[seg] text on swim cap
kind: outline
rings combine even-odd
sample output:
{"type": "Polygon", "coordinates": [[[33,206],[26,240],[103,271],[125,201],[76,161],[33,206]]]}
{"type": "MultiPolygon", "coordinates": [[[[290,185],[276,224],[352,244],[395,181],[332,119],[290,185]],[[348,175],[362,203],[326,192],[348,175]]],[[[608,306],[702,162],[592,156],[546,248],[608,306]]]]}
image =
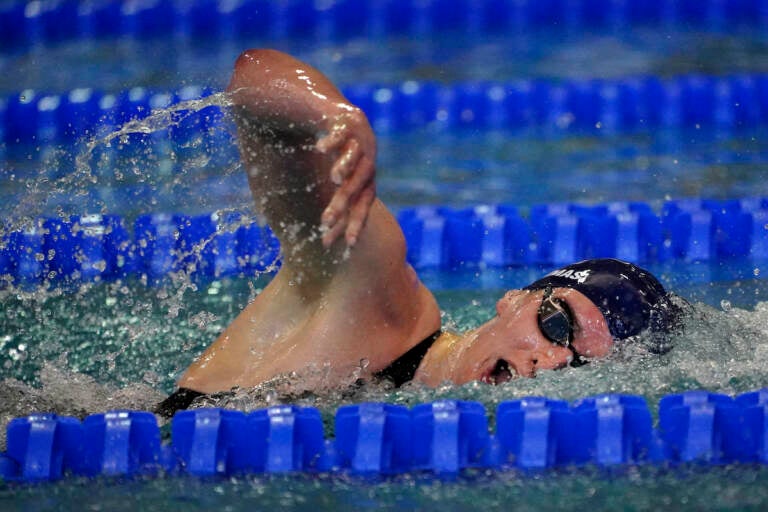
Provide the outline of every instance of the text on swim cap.
{"type": "Polygon", "coordinates": [[[586,270],[576,271],[568,269],[560,269],[554,271],[549,274],[550,276],[554,276],[566,278],[573,280],[581,284],[585,282],[589,277],[591,273],[591,270],[587,269],[586,270]]]}

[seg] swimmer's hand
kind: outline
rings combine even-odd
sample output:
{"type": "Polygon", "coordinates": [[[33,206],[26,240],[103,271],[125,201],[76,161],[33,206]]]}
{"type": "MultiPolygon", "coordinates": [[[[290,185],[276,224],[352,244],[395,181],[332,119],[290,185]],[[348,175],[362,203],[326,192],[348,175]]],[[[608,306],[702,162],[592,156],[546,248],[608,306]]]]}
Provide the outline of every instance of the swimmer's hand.
{"type": "MultiPolygon", "coordinates": [[[[376,140],[364,112],[352,105],[322,73],[311,66],[279,51],[266,49],[249,49],[239,56],[227,91],[231,93],[233,104],[241,107],[256,124],[268,124],[306,134],[316,134],[316,150],[329,156],[333,162],[328,176],[318,177],[323,180],[329,178],[336,186],[326,208],[320,215],[321,226],[324,230],[321,243],[328,248],[343,234],[348,246],[354,246],[364,226],[375,197],[375,172],[376,140]]],[[[256,154],[246,153],[246,159],[256,159],[256,154]]]]}
{"type": "Polygon", "coordinates": [[[336,117],[327,133],[317,141],[316,146],[321,153],[335,153],[337,157],[330,171],[330,179],[338,187],[321,217],[321,222],[324,229],[322,243],[328,249],[343,233],[348,247],[354,246],[365,223],[375,197],[375,174],[376,142],[375,137],[366,117],[360,109],[345,105],[348,109],[336,117]]]}

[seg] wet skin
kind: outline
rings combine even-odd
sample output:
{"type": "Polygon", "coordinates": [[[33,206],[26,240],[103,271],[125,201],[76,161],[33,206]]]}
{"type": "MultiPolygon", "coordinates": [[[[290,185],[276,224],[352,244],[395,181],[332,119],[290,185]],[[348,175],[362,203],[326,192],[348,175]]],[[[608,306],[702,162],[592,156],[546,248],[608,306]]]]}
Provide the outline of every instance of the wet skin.
{"type": "Polygon", "coordinates": [[[178,386],[205,393],[229,390],[234,387],[252,387],[283,373],[297,372],[303,376],[301,384],[308,389],[344,385],[361,365],[369,372],[376,372],[438,329],[441,316],[436,301],[405,260],[405,239],[396,221],[383,204],[375,198],[375,138],[365,115],[347,100],[323,74],[308,65],[278,51],[246,50],[237,60],[228,89],[238,127],[238,145],[256,207],[280,241],[282,266],[268,285],[182,375],[178,386]]]}
{"type": "MultiPolygon", "coordinates": [[[[506,293],[496,304],[496,316],[477,328],[462,335],[447,333],[439,339],[426,355],[414,379],[429,386],[435,386],[447,381],[457,384],[478,380],[489,383],[501,383],[517,376],[526,377],[535,377],[538,371],[565,368],[572,360],[575,354],[568,348],[554,343],[545,337],[538,326],[538,312],[544,291],[513,290],[506,293]]],[[[613,340],[604,317],[600,311],[587,297],[575,290],[564,288],[554,288],[552,296],[565,302],[572,311],[574,324],[572,344],[574,351],[586,359],[601,358],[610,354],[613,340]]]]}
{"type": "MultiPolygon", "coordinates": [[[[296,372],[304,376],[302,383],[307,389],[344,384],[364,360],[363,378],[379,371],[440,328],[440,312],[435,300],[407,262],[404,235],[393,216],[375,195],[376,140],[367,119],[360,109],[351,104],[320,71],[275,50],[247,50],[238,59],[228,88],[237,124],[241,157],[257,209],[280,239],[282,266],[269,284],[182,375],[178,386],[206,393],[254,386],[283,373],[296,372]]],[[[510,291],[498,302],[496,317],[464,336],[445,332],[427,353],[416,374],[416,380],[432,387],[447,381],[459,384],[471,381],[500,382],[516,375],[533,378],[539,370],[564,368],[574,354],[567,348],[553,344],[538,330],[537,315],[543,292],[510,291]]],[[[567,302],[576,320],[573,347],[581,355],[594,359],[609,354],[612,341],[603,317],[595,305],[577,291],[559,288],[552,295],[567,302]]]]}

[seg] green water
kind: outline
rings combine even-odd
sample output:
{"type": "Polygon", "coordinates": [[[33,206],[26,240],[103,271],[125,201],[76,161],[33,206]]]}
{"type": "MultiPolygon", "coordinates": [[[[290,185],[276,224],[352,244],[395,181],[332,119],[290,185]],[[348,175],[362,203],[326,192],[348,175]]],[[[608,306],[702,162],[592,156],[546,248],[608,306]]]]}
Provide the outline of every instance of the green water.
{"type": "MultiPolygon", "coordinates": [[[[0,510],[167,510],[173,506],[191,510],[303,510],[428,509],[465,510],[509,508],[517,510],[575,510],[588,506],[596,510],[718,509],[723,510],[758,510],[768,504],[768,470],[765,466],[693,467],[678,468],[633,467],[602,471],[592,468],[569,469],[532,474],[512,472],[472,472],[447,482],[422,474],[374,481],[336,475],[270,477],[258,476],[206,480],[174,476],[132,480],[65,479],[57,483],[34,485],[0,484],[0,510]]],[[[262,279],[239,278],[198,286],[183,278],[154,289],[139,282],[99,284],[72,291],[2,291],[0,322],[0,422],[41,410],[79,416],[120,407],[147,410],[172,390],[177,376],[268,281],[262,279]]],[[[413,385],[396,390],[376,385],[298,393],[288,389],[298,382],[290,376],[205,403],[247,410],[288,402],[320,408],[328,436],[332,436],[333,414],[340,405],[365,401],[384,401],[408,406],[444,398],[475,400],[484,404],[493,424],[493,412],[500,401],[535,395],[571,400],[606,392],[640,394],[648,400],[653,410],[662,396],[692,388],[735,394],[768,386],[768,301],[768,283],[753,276],[762,266],[744,264],[738,267],[694,265],[653,268],[669,287],[690,298],[694,305],[684,333],[675,339],[675,348],[665,356],[650,355],[639,343],[622,347],[609,360],[574,369],[542,373],[535,379],[520,379],[495,387],[478,383],[429,389],[413,385]]],[[[433,289],[444,311],[444,323],[465,330],[486,321],[503,290],[529,282],[541,270],[523,269],[421,273],[426,283],[433,289]]]]}
{"type": "MultiPolygon", "coordinates": [[[[90,284],[76,291],[31,291],[5,290],[0,292],[3,309],[0,320],[0,409],[4,424],[11,417],[46,410],[81,416],[120,406],[147,409],[172,390],[180,374],[268,282],[268,275],[257,279],[236,278],[199,286],[185,279],[159,287],[149,287],[139,282],[90,284]]],[[[340,404],[371,400],[383,400],[408,405],[443,398],[460,398],[481,401],[491,412],[500,401],[530,395],[541,395],[570,400],[606,392],[639,394],[654,402],[667,393],[700,388],[734,394],[768,385],[768,367],[762,363],[768,356],[768,283],[751,275],[761,267],[743,264],[740,271],[707,265],[652,268],[671,289],[688,298],[694,306],[683,333],[675,337],[673,351],[660,357],[646,352],[642,340],[619,346],[610,359],[577,369],[541,373],[537,379],[518,379],[496,388],[477,383],[428,389],[413,384],[397,390],[371,384],[350,390],[331,387],[319,393],[298,393],[300,378],[287,376],[209,404],[250,409],[283,402],[296,402],[319,407],[328,418],[340,404]]],[[[495,303],[506,289],[520,287],[541,273],[541,269],[518,269],[451,272],[422,272],[423,281],[434,291],[444,313],[443,324],[463,331],[481,324],[493,314],[495,303]]]]}
{"type": "Polygon", "coordinates": [[[410,475],[387,479],[372,480],[345,476],[307,475],[266,477],[260,476],[207,480],[185,477],[164,477],[147,480],[97,480],[73,479],[50,485],[0,486],[0,509],[7,510],[55,511],[60,510],[93,510],[116,511],[126,510],[163,511],[175,508],[192,511],[230,511],[273,510],[289,511],[428,510],[458,511],[469,510],[563,511],[571,510],[612,511],[687,510],[763,510],[768,500],[768,468],[761,466],[739,466],[706,468],[690,467],[680,468],[629,467],[608,471],[592,468],[572,469],[534,474],[523,474],[515,472],[472,473],[447,481],[424,475],[410,475]]]}

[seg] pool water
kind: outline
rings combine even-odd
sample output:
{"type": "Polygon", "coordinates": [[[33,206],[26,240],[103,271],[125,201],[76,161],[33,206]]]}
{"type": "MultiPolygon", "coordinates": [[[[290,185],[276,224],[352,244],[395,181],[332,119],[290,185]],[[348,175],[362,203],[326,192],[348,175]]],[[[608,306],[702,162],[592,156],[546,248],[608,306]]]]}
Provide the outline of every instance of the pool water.
{"type": "MultiPolygon", "coordinates": [[[[540,473],[496,472],[469,472],[448,481],[420,474],[373,480],[337,475],[271,477],[257,476],[211,479],[165,476],[146,479],[69,479],[46,485],[0,485],[0,503],[43,510],[90,509],[119,510],[163,510],[180,505],[188,509],[247,510],[277,506],[285,510],[305,510],[321,506],[341,510],[373,508],[414,510],[439,506],[451,510],[475,510],[478,506],[499,507],[509,503],[522,510],[576,510],[588,503],[595,510],[649,510],[671,507],[687,510],[710,508],[727,509],[736,502],[742,510],[761,506],[768,497],[764,492],[768,474],[764,466],[687,467],[649,467],[565,469],[540,473]]],[[[173,380],[195,354],[199,353],[266,281],[262,278],[225,280],[195,289],[188,282],[151,289],[138,282],[92,285],[72,294],[39,291],[26,293],[3,291],[4,313],[1,318],[4,381],[0,385],[0,422],[41,408],[79,417],[118,406],[147,410],[173,388],[173,380]]],[[[734,394],[762,387],[768,380],[768,368],[762,363],[768,355],[768,282],[740,274],[749,266],[742,263],[727,270],[717,266],[691,264],[652,268],[670,286],[693,300],[694,313],[669,355],[652,357],[639,346],[626,346],[607,361],[580,368],[540,374],[537,379],[515,380],[495,388],[479,383],[430,389],[411,385],[398,390],[366,384],[352,392],[335,388],[307,394],[288,389],[279,378],[250,391],[222,397],[207,404],[246,410],[287,402],[318,407],[330,433],[334,411],[341,405],[363,401],[385,401],[409,406],[445,397],[479,401],[491,413],[500,401],[537,394],[569,400],[606,392],[641,394],[654,405],[662,395],[698,388],[734,394]]],[[[468,329],[486,320],[504,289],[528,282],[537,269],[518,269],[453,272],[429,271],[422,277],[433,288],[445,314],[445,324],[468,329]]]]}
{"type": "MultiPolygon", "coordinates": [[[[723,199],[768,196],[768,181],[763,177],[768,155],[764,128],[727,134],[708,130],[681,130],[595,136],[576,133],[547,133],[539,129],[525,132],[467,130],[448,133],[433,127],[379,137],[378,196],[394,211],[417,205],[445,205],[453,207],[508,203],[518,206],[523,213],[532,205],[557,202],[602,203],[613,201],[640,201],[649,203],[658,211],[665,200],[692,197],[723,199]]],[[[121,146],[108,138],[93,140],[91,149],[80,148],[72,153],[53,152],[43,156],[35,149],[8,157],[0,175],[5,181],[0,193],[6,222],[87,212],[119,214],[131,220],[141,214],[152,212],[182,212],[193,215],[227,208],[249,213],[253,202],[229,131],[202,151],[163,146],[163,132],[152,138],[134,136],[121,146]],[[76,166],[75,160],[88,154],[89,167],[76,166]]]]}
{"type": "MultiPolygon", "coordinates": [[[[171,392],[179,374],[265,285],[268,276],[257,279],[229,279],[198,286],[186,279],[160,287],[148,287],[138,281],[84,285],[78,292],[4,290],[1,294],[5,312],[0,319],[2,354],[0,364],[5,381],[0,389],[14,399],[1,401],[0,413],[7,417],[33,411],[42,401],[55,409],[81,415],[107,409],[116,395],[149,409],[165,392],[171,392]],[[71,377],[79,381],[58,389],[71,377]]],[[[339,404],[365,400],[382,400],[412,403],[457,395],[484,403],[491,411],[500,400],[533,394],[569,399],[605,392],[641,394],[653,403],[664,394],[699,388],[728,393],[740,393],[759,387],[768,377],[761,353],[768,351],[768,281],[754,278],[754,262],[743,262],[727,270],[713,265],[693,264],[650,267],[667,285],[695,305],[685,333],[675,340],[675,349],[665,356],[650,356],[639,342],[622,347],[609,362],[596,363],[584,368],[542,373],[536,380],[520,379],[496,388],[474,383],[458,389],[450,386],[437,391],[414,386],[396,390],[370,385],[353,395],[336,393],[334,388],[303,399],[322,408],[329,418],[339,404]]],[[[444,313],[444,324],[462,331],[474,327],[491,318],[495,303],[506,289],[522,287],[544,271],[533,268],[422,272],[425,283],[434,291],[444,313]]],[[[278,380],[251,392],[238,394],[230,399],[249,408],[288,401],[302,393],[286,391],[285,383],[278,380]]],[[[225,398],[218,405],[227,405],[230,398],[225,398]]]]}
{"type": "Polygon", "coordinates": [[[244,48],[257,47],[277,48],[312,64],[340,85],[364,82],[389,84],[412,80],[434,80],[446,83],[471,80],[509,80],[519,78],[608,78],[648,75],[665,77],[690,73],[721,75],[744,72],[759,73],[768,71],[768,43],[763,30],[745,28],[733,33],[690,29],[680,25],[671,25],[660,31],[657,27],[637,27],[624,31],[549,29],[483,35],[456,33],[431,34],[427,37],[388,36],[381,38],[357,38],[345,41],[325,40],[278,40],[255,37],[239,39],[227,38],[192,40],[186,38],[160,37],[143,40],[129,38],[98,40],[79,40],[29,46],[0,54],[0,94],[15,93],[27,88],[50,92],[60,92],[82,87],[111,91],[121,91],[137,86],[166,90],[188,85],[210,86],[219,91],[226,86],[234,59],[244,48]],[[23,84],[17,78],[24,76],[23,84]]]}
{"type": "Polygon", "coordinates": [[[355,478],[315,476],[242,477],[212,481],[195,478],[162,478],[147,480],[119,481],[74,479],[53,485],[28,486],[15,490],[12,496],[0,489],[0,505],[25,504],[25,510],[64,511],[75,507],[81,510],[130,510],[165,511],[174,506],[192,511],[223,510],[229,511],[264,510],[306,511],[323,510],[353,511],[366,510],[408,511],[440,509],[447,512],[462,511],[511,509],[523,511],[574,511],[587,509],[598,511],[632,510],[637,511],[670,510],[761,510],[768,497],[768,470],[763,466],[735,466],[715,468],[690,467],[673,469],[641,467],[609,472],[596,470],[567,470],[542,474],[499,473],[491,475],[480,473],[462,477],[456,481],[444,481],[427,476],[412,475],[384,480],[366,480],[355,478]]]}
{"type": "MultiPolygon", "coordinates": [[[[733,33],[693,30],[670,25],[662,31],[648,26],[613,32],[561,29],[490,35],[481,39],[466,33],[449,33],[420,39],[397,36],[373,39],[303,41],[246,39],[194,40],[167,36],[143,41],[130,38],[75,41],[36,45],[0,54],[0,95],[64,93],[83,87],[114,94],[137,86],[158,94],[161,119],[164,97],[183,88],[223,90],[235,58],[246,47],[269,46],[284,50],[317,66],[342,87],[355,84],[395,85],[410,80],[452,83],[459,81],[505,81],[536,78],[556,83],[570,79],[612,79],[650,75],[666,78],[686,74],[735,75],[768,71],[765,34],[747,27],[733,33]]],[[[507,202],[526,207],[534,203],[567,201],[596,202],[626,200],[661,201],[667,198],[692,197],[736,198],[768,195],[768,185],[761,172],[768,158],[764,126],[734,131],[715,131],[706,129],[642,131],[634,133],[581,133],[547,125],[514,132],[463,129],[452,133],[430,126],[404,134],[381,134],[379,142],[379,194],[394,209],[420,204],[448,204],[454,206],[507,202]]],[[[181,148],[168,143],[168,133],[155,127],[152,135],[134,133],[116,140],[104,132],[66,149],[41,140],[31,144],[0,144],[1,205],[4,220],[88,212],[116,213],[129,216],[154,211],[208,212],[222,207],[247,210],[251,202],[231,139],[233,130],[227,122],[209,142],[181,148]],[[86,152],[85,142],[91,145],[84,168],[75,161],[86,152]],[[210,192],[204,196],[195,192],[203,187],[210,192]]]]}
{"type": "MultiPolygon", "coordinates": [[[[114,92],[138,85],[171,91],[187,84],[223,88],[235,57],[245,46],[275,45],[313,63],[340,83],[369,82],[391,84],[406,80],[504,80],[537,77],[553,80],[650,74],[711,73],[765,72],[768,68],[765,34],[746,30],[731,34],[670,28],[664,31],[641,29],[605,34],[559,30],[475,39],[448,35],[442,38],[333,41],[187,41],[178,39],[83,41],[31,47],[0,55],[0,94],[32,89],[60,92],[86,86],[114,92]]],[[[596,135],[537,129],[521,132],[466,131],[447,133],[428,127],[406,133],[382,135],[379,142],[379,193],[394,210],[421,204],[472,205],[480,203],[513,203],[525,209],[538,203],[575,201],[587,203],[640,200],[657,207],[668,198],[693,197],[735,198],[768,196],[765,168],[768,156],[764,127],[732,134],[702,130],[596,135]]],[[[156,288],[137,281],[89,284],[75,289],[0,289],[0,424],[39,409],[80,416],[117,407],[149,409],[171,391],[180,373],[268,281],[266,274],[201,284],[181,276],[156,288]]],[[[471,472],[449,482],[419,474],[374,481],[338,476],[247,477],[207,480],[168,476],[145,480],[67,480],[49,485],[0,485],[1,508],[130,510],[280,508],[285,510],[378,508],[411,510],[438,507],[454,510],[509,506],[525,510],[597,509],[761,509],[768,501],[764,466],[676,468],[568,469],[537,474],[471,472]]],[[[220,398],[214,405],[251,409],[288,401],[318,407],[328,425],[337,406],[373,399],[408,405],[445,398],[478,400],[491,412],[500,401],[536,394],[569,400],[605,392],[640,394],[654,404],[664,394],[694,389],[736,394],[768,384],[768,280],[768,262],[746,260],[723,262],[676,262],[649,266],[664,284],[692,302],[693,312],[672,351],[662,356],[649,355],[640,342],[621,347],[609,360],[491,387],[475,383],[431,389],[411,385],[399,390],[367,384],[352,393],[332,388],[314,393],[290,393],[279,378],[254,390],[220,398]]],[[[230,134],[181,160],[164,145],[165,133],[162,129],[146,137],[131,137],[121,148],[111,147],[108,164],[84,169],[74,166],[84,147],[1,147],[0,217],[9,231],[32,218],[97,211],[131,217],[152,211],[202,213],[224,207],[248,212],[251,202],[230,134]]],[[[467,330],[487,320],[503,291],[529,283],[548,269],[529,267],[504,269],[420,270],[424,282],[435,291],[448,325],[467,330]]],[[[107,138],[91,141],[99,154],[107,138]]]]}

